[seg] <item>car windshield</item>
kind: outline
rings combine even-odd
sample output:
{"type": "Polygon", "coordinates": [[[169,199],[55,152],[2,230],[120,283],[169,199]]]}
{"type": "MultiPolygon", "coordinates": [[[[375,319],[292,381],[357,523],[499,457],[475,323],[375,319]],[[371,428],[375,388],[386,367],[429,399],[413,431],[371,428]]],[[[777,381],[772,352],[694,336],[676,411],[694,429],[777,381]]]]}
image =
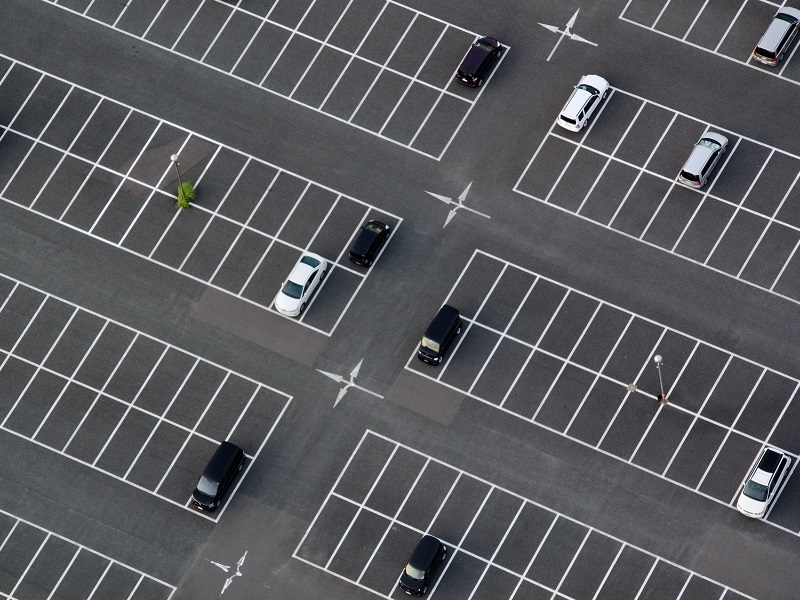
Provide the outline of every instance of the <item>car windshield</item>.
{"type": "Polygon", "coordinates": [[[289,297],[297,299],[301,298],[303,290],[303,286],[299,284],[292,281],[287,281],[284,286],[282,290],[283,294],[289,297]]]}
{"type": "Polygon", "coordinates": [[[369,224],[365,225],[364,229],[371,231],[373,231],[379,233],[382,231],[382,227],[379,225],[375,223],[367,223],[369,224]]]}
{"type": "Polygon", "coordinates": [[[311,266],[312,268],[316,268],[320,263],[320,261],[310,256],[306,255],[307,256],[303,256],[300,262],[307,265],[311,266]]]}
{"type": "Polygon", "coordinates": [[[589,85],[585,84],[580,84],[579,86],[578,84],[578,89],[584,90],[593,95],[599,95],[599,90],[589,85]]]}
{"type": "Polygon", "coordinates": [[[476,42],[474,46],[478,48],[480,48],[488,52],[492,52],[494,49],[494,47],[486,42],[485,42],[480,41],[476,42]]]}
{"type": "Polygon", "coordinates": [[[216,496],[218,488],[218,483],[212,481],[204,476],[201,477],[197,485],[197,489],[202,493],[209,496],[216,496]]]}
{"type": "Polygon", "coordinates": [[[424,580],[424,572],[420,570],[415,568],[411,564],[407,564],[405,571],[408,576],[414,579],[419,580],[424,580]]]}
{"type": "Polygon", "coordinates": [[[718,150],[721,146],[720,144],[710,139],[704,138],[698,142],[698,146],[703,146],[708,148],[713,151],[718,150]]]}
{"type": "Polygon", "coordinates": [[[440,344],[433,341],[428,338],[423,337],[421,343],[422,346],[431,350],[435,352],[440,352],[440,344]]]}
{"type": "Polygon", "coordinates": [[[768,488],[751,480],[747,484],[744,489],[744,495],[754,500],[761,502],[767,501],[768,488]]]}

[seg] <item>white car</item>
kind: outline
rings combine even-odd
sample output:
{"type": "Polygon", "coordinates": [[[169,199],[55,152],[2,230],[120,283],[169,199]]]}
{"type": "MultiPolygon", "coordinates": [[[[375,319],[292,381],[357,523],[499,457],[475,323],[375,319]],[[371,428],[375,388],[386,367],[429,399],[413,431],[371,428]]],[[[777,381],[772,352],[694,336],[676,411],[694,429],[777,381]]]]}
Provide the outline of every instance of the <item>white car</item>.
{"type": "Polygon", "coordinates": [[[747,479],[737,502],[737,509],[744,515],[754,518],[762,518],[766,513],[767,509],[788,473],[791,462],[791,458],[782,451],[774,448],[764,447],[755,462],[754,466],[747,479]]]}
{"type": "Polygon", "coordinates": [[[302,314],[312,295],[324,278],[328,269],[328,264],[324,257],[306,251],[294,267],[274,300],[275,309],[282,314],[293,317],[302,314]]]}
{"type": "Polygon", "coordinates": [[[608,81],[597,75],[584,75],[574,90],[557,119],[558,125],[570,131],[577,132],[587,125],[602,100],[608,96],[609,85],[608,81]]]}

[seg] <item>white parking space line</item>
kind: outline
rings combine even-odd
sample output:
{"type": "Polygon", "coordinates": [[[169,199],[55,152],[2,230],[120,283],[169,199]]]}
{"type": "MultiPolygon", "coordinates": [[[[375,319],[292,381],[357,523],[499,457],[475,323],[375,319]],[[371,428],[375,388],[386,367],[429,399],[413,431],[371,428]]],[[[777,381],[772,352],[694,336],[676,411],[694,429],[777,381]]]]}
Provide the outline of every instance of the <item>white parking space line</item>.
{"type": "MultiPolygon", "coordinates": [[[[479,401],[629,464],[719,503],[732,506],[734,501],[703,490],[703,485],[731,434],[760,446],[780,447],[773,440],[779,425],[784,424],[788,408],[800,391],[800,380],[679,331],[482,251],[476,250],[446,297],[445,303],[451,303],[468,271],[474,275],[476,257],[496,262],[503,266],[494,277],[474,316],[462,313],[462,319],[470,325],[461,333],[460,345],[475,327],[488,332],[528,350],[528,356],[500,403],[488,400],[476,392],[475,379],[486,376],[488,357],[475,374],[463,375],[464,383],[443,381],[441,373],[429,374],[430,369],[425,367],[417,369],[416,350],[409,358],[405,368],[416,374],[479,401]],[[538,286],[547,283],[558,301],[558,307],[550,314],[540,315],[548,320],[535,343],[510,334],[508,326],[501,331],[483,322],[480,316],[493,289],[506,270],[515,270],[534,278],[538,286]],[[759,370],[760,374],[732,423],[720,422],[703,412],[734,358],[759,370]],[[699,421],[715,427],[723,436],[697,485],[690,485],[667,473],[675,466],[680,449],[699,421]],[[740,424],[740,420],[767,373],[792,386],[777,415],[770,417],[769,430],[765,435],[753,434],[740,424]],[[542,411],[564,375],[567,366],[590,375],[592,380],[578,405],[571,413],[565,427],[556,427],[541,420],[542,411]],[[559,361],[557,372],[541,400],[526,414],[508,406],[507,401],[514,392],[519,393],[518,384],[534,354],[559,361]],[[666,467],[650,468],[639,461],[640,452],[663,412],[667,409],[685,414],[688,428],[667,450],[670,457],[666,467]],[[597,441],[587,441],[574,431],[574,421],[585,413],[587,400],[600,380],[619,390],[621,399],[597,441]],[[667,392],[669,404],[657,404],[657,389],[645,389],[641,382],[646,370],[652,368],[652,357],[659,352],[668,333],[671,339],[680,339],[692,344],[677,366],[677,374],[671,377],[667,392]],[[599,370],[576,360],[575,356],[601,309],[612,309],[625,319],[625,325],[604,352],[599,370]],[[642,358],[636,374],[630,381],[622,381],[605,370],[612,356],[616,355],[622,339],[631,332],[634,319],[640,325],[655,327],[652,345],[643,339],[649,350],[642,358]],[[583,310],[586,324],[575,330],[575,341],[560,354],[541,346],[546,334],[558,316],[565,318],[562,309],[570,295],[593,301],[592,308],[583,310]],[[642,433],[636,433],[634,449],[623,455],[607,449],[611,437],[621,435],[615,426],[631,401],[640,402],[643,397],[654,404],[654,411],[642,433]],[[702,364],[701,350],[721,355],[726,360],[696,409],[685,405],[675,395],[679,385],[684,390],[690,389],[693,382],[682,382],[690,367],[697,371],[702,364]]],[[[441,369],[459,361],[457,346],[448,356],[441,369]]],[[[512,322],[526,319],[527,315],[516,310],[512,322]]],[[[779,523],[769,523],[798,536],[799,532],[788,529],[779,523]]],[[[791,451],[785,451],[796,460],[797,455],[791,451]]]]}
{"type": "MultiPolygon", "coordinates": [[[[324,37],[317,37],[301,30],[307,17],[316,4],[316,0],[310,2],[297,24],[290,26],[273,19],[272,13],[278,2],[273,3],[266,15],[259,15],[224,0],[202,0],[188,18],[174,42],[162,44],[153,38],[154,26],[162,17],[169,0],[161,0],[161,6],[140,35],[124,29],[123,16],[138,0],[129,1],[113,21],[107,22],[90,15],[93,1],[81,12],[54,0],[42,0],[52,5],[139,40],[176,54],[186,59],[325,115],[338,121],[432,159],[440,160],[463,125],[472,108],[483,92],[483,88],[467,95],[451,91],[452,76],[438,85],[418,77],[438,43],[438,39],[424,61],[413,75],[389,66],[394,51],[383,63],[358,54],[361,48],[388,6],[395,7],[411,15],[411,21],[406,30],[406,34],[418,18],[444,25],[440,37],[447,30],[454,30],[476,39],[478,34],[393,0],[384,0],[380,10],[354,52],[331,42],[332,35],[351,17],[348,13],[352,0],[337,14],[329,15],[333,26],[324,37]],[[387,124],[406,97],[412,83],[436,91],[439,97],[409,143],[383,133],[387,124]],[[377,130],[353,121],[359,109],[384,71],[408,81],[406,92],[393,104],[390,116],[377,130]],[[338,88],[343,76],[354,60],[378,69],[378,73],[357,107],[348,118],[326,111],[325,106],[332,93],[338,88]],[[321,59],[324,50],[348,57],[346,65],[318,107],[297,97],[297,93],[308,74],[321,59]],[[287,39],[267,68],[266,73],[254,80],[235,73],[266,26],[287,33],[287,39]],[[444,95],[468,107],[461,119],[453,122],[443,134],[448,138],[439,140],[442,150],[430,150],[415,146],[418,136],[444,95]],[[300,68],[299,78],[286,93],[270,87],[270,77],[276,72],[275,67],[286,55],[287,48],[295,38],[317,45],[316,51],[309,64],[300,68]],[[235,14],[242,22],[249,21],[258,23],[252,36],[230,69],[218,67],[211,62],[212,50],[218,46],[235,14]],[[208,4],[224,6],[228,14],[209,43],[198,57],[181,52],[180,46],[193,24],[202,20],[201,13],[208,4]]],[[[404,33],[395,46],[396,52],[405,37],[404,33]]],[[[504,55],[495,67],[499,66],[510,47],[505,46],[504,55]]],[[[457,57],[453,57],[453,74],[457,67],[457,57]]]]}
{"type": "MultiPolygon", "coordinates": [[[[24,326],[0,365],[1,373],[10,360],[33,367],[32,374],[0,423],[0,429],[17,436],[208,519],[218,521],[286,410],[292,397],[276,389],[185,351],[165,342],[7,276],[2,275],[0,284],[14,285],[0,307],[0,318],[9,318],[4,312],[8,302],[23,291],[40,295],[42,299],[24,326]],[[243,445],[249,464],[215,518],[195,511],[185,503],[177,501],[173,492],[160,493],[160,489],[171,473],[190,441],[201,441],[216,447],[224,439],[243,445]],[[185,437],[180,450],[170,458],[171,462],[158,483],[148,487],[128,478],[162,423],[185,437]],[[66,374],[45,365],[78,314],[82,317],[92,317],[102,324],[76,366],[66,374]],[[200,366],[217,372],[224,377],[201,414],[193,424],[185,424],[171,416],[171,409],[200,366]],[[161,412],[138,405],[143,393],[162,364],[168,352],[191,360],[191,365],[161,412]],[[122,476],[100,465],[102,458],[115,459],[114,453],[108,453],[127,417],[133,413],[147,417],[151,430],[122,476]],[[130,339],[99,388],[76,377],[94,351],[99,340],[110,327],[128,333],[130,339]],[[61,401],[68,388],[81,390],[92,395],[93,400],[75,425],[56,423],[70,435],[61,448],[37,438],[61,401]],[[126,361],[130,352],[140,342],[155,344],[158,349],[158,357],[129,400],[114,395],[106,390],[120,369],[132,367],[126,361]],[[122,407],[116,417],[105,417],[116,421],[106,440],[92,460],[70,453],[70,448],[79,435],[84,425],[101,402],[122,407]],[[19,419],[18,412],[27,406],[27,393],[39,373],[45,373],[61,385],[32,435],[16,429],[9,421],[12,417],[19,419]],[[234,425],[217,428],[218,437],[197,430],[228,380],[249,386],[253,390],[238,413],[228,411],[234,425]],[[39,361],[20,355],[18,349],[21,342],[32,343],[28,333],[35,324],[39,325],[52,305],[54,310],[65,307],[72,311],[67,321],[39,361]],[[273,421],[260,438],[239,439],[240,426],[256,400],[257,395],[264,393],[280,400],[264,399],[258,414],[268,411],[273,421]]],[[[34,402],[46,402],[46,397],[37,397],[34,402]]],[[[230,395],[226,401],[236,401],[230,395]]],[[[214,424],[207,423],[206,430],[214,424]]]]}
{"type": "MultiPolygon", "coordinates": [[[[654,24],[644,24],[625,16],[632,3],[640,3],[643,0],[629,0],[620,14],[619,19],[631,24],[644,28],[658,34],[745,66],[796,85],[800,85],[800,80],[793,79],[784,75],[784,71],[791,61],[797,49],[796,43],[790,55],[784,58],[781,68],[776,71],[769,67],[758,65],[752,62],[752,51],[748,52],[746,56],[739,54],[733,56],[723,53],[720,49],[741,16],[744,9],[749,2],[766,5],[777,9],[783,7],[786,2],[778,3],[767,0],[743,0],[732,20],[727,26],[717,44],[712,48],[687,40],[689,35],[700,17],[708,2],[707,0],[701,5],[697,3],[698,11],[690,25],[682,35],[671,34],[657,28],[658,22],[669,8],[670,0],[663,5],[658,18],[654,24]]],[[[753,38],[752,44],[754,48],[759,38],[753,38]]],[[[684,5],[673,10],[685,10],[684,5]]]]}
{"type": "Polygon", "coordinates": [[[780,271],[768,285],[752,278],[759,276],[744,273],[751,259],[761,247],[767,228],[775,224],[800,236],[800,226],[777,217],[800,176],[800,172],[787,171],[785,179],[792,182],[776,208],[767,210],[748,205],[746,201],[753,195],[768,164],[779,157],[800,163],[800,156],[791,153],[703,121],[692,116],[620,89],[613,92],[641,103],[622,136],[610,153],[593,147],[589,144],[591,130],[578,139],[558,133],[554,122],[528,162],[512,189],[522,195],[663,251],[796,303],[800,305],[800,298],[775,290],[784,274],[794,276],[785,269],[795,256],[800,240],[780,266],[780,271]],[[677,117],[703,125],[705,133],[711,130],[735,136],[736,140],[714,172],[714,177],[705,187],[698,190],[676,185],[676,179],[652,170],[650,164],[657,151],[661,148],[677,117]],[[526,189],[526,177],[533,173],[543,148],[551,139],[574,146],[574,152],[585,151],[604,158],[605,162],[577,209],[565,207],[553,202],[551,197],[557,186],[569,177],[573,153],[553,184],[545,191],[534,193],[526,189]],[[616,153],[645,107],[650,107],[670,113],[671,118],[642,166],[637,165],[618,157],[616,153]],[[743,197],[734,201],[714,193],[715,185],[726,177],[725,169],[743,141],[769,153],[766,159],[761,159],[759,171],[749,183],[743,197]],[[586,214],[587,202],[612,162],[633,170],[636,176],[609,220],[600,220],[586,214]],[[663,244],[646,239],[669,196],[674,193],[677,188],[701,195],[699,200],[687,222],[678,224],[681,230],[675,241],[663,244]],[[644,176],[668,183],[668,188],[640,234],[626,231],[617,222],[620,215],[626,213],[628,200],[644,176]],[[760,225],[759,237],[742,264],[737,264],[729,270],[713,264],[712,260],[720,244],[729,233],[734,222],[742,214],[755,217],[760,225]],[[680,247],[687,233],[697,226],[696,220],[707,200],[722,204],[732,209],[726,225],[716,237],[712,248],[696,258],[680,247]]]}
{"type": "MultiPolygon", "coordinates": [[[[68,563],[63,569],[48,596],[48,600],[67,592],[59,590],[66,576],[70,574],[74,577],[93,577],[85,572],[78,574],[70,573],[79,553],[87,553],[105,562],[105,568],[98,578],[87,600],[90,600],[105,578],[111,567],[137,576],[137,584],[129,597],[133,597],[133,593],[145,580],[151,585],[155,584],[165,596],[169,600],[176,590],[174,586],[97,551],[91,549],[80,543],[0,509],[0,520],[11,520],[13,524],[0,547],[0,552],[12,536],[28,537],[32,534],[44,534],[44,538],[17,579],[12,573],[11,578],[14,583],[9,593],[0,593],[0,596],[11,599],[18,598],[15,594],[19,591],[34,564],[41,570],[44,566],[37,563],[37,559],[48,544],[52,545],[55,540],[67,544],[72,551],[72,556],[68,563]]],[[[121,589],[108,591],[122,593],[121,589]]],[[[52,571],[52,565],[45,566],[52,571]]]]}
{"type": "MultiPolygon", "coordinates": [[[[444,590],[449,586],[448,571],[458,553],[479,564],[471,569],[480,573],[469,598],[478,590],[490,568],[516,579],[516,584],[509,596],[492,595],[499,600],[506,598],[513,599],[523,584],[532,585],[556,598],[575,600],[562,588],[569,577],[575,578],[574,569],[580,556],[584,561],[593,558],[587,555],[589,537],[606,539],[619,547],[604,572],[592,599],[600,598],[611,573],[624,577],[615,571],[623,551],[639,553],[652,559],[652,565],[636,596],[657,591],[649,582],[657,564],[674,569],[687,575],[687,581],[696,578],[718,587],[723,596],[730,587],[658,556],[530,499],[379,433],[366,429],[291,556],[296,559],[380,597],[390,599],[396,593],[398,577],[390,590],[378,589],[364,583],[364,574],[378,552],[396,561],[399,569],[408,555],[387,541],[390,530],[397,540],[401,530],[419,536],[428,534],[433,523],[437,521],[459,482],[479,484],[488,488],[479,502],[475,499],[474,513],[458,539],[440,539],[448,549],[446,564],[438,571],[428,595],[435,597],[438,589],[444,590]],[[453,482],[442,500],[437,501],[436,512],[429,526],[425,529],[399,520],[400,510],[388,515],[367,504],[367,498],[359,502],[337,491],[343,476],[352,466],[356,456],[373,464],[379,473],[363,483],[374,490],[377,482],[392,475],[391,468],[386,469],[399,448],[424,460],[408,490],[401,488],[405,502],[415,491],[420,497],[431,497],[431,491],[423,486],[421,475],[433,464],[452,474],[453,482]],[[329,526],[340,528],[347,524],[345,532],[334,535],[324,534],[339,549],[359,516],[365,511],[389,523],[389,527],[374,527],[374,533],[360,530],[359,545],[365,549],[377,543],[356,579],[336,570],[325,552],[312,544],[306,555],[305,548],[313,532],[326,532],[329,526]],[[567,523],[577,527],[573,540],[560,540],[561,544],[571,546],[569,562],[560,569],[556,587],[537,580],[537,572],[531,569],[560,523],[567,523]],[[480,549],[466,549],[464,544],[478,519],[488,523],[497,516],[487,502],[496,495],[501,495],[519,502],[509,522],[500,515],[504,532],[496,546],[480,549]],[[526,567],[521,570],[496,562],[500,549],[507,555],[517,555],[531,550],[508,545],[513,531],[517,540],[536,535],[541,537],[526,567]],[[551,518],[544,534],[522,531],[519,518],[525,508],[551,518]],[[332,499],[355,508],[346,522],[323,512],[332,499]],[[365,440],[387,446],[388,457],[370,452],[364,444],[365,440]]],[[[456,493],[467,494],[467,488],[456,493]]],[[[469,514],[460,515],[466,521],[469,514]]],[[[737,592],[745,598],[752,597],[737,592]]],[[[453,501],[459,505],[459,497],[453,501]]]]}
{"type": "MultiPolygon", "coordinates": [[[[13,69],[28,69],[40,74],[39,80],[8,125],[1,126],[0,141],[7,135],[14,135],[31,142],[31,147],[4,188],[8,189],[37,146],[58,153],[57,165],[47,178],[49,183],[67,158],[88,168],[77,189],[63,208],[59,207],[56,216],[39,205],[44,187],[38,190],[32,202],[17,201],[6,194],[0,194],[1,199],[27,209],[39,215],[138,256],[284,318],[271,307],[273,295],[263,298],[247,288],[265,261],[269,261],[268,252],[277,244],[300,253],[307,251],[323,230],[330,232],[340,226],[329,219],[337,206],[346,203],[363,207],[367,216],[373,211],[388,218],[395,231],[402,223],[401,217],[225,145],[76,85],[0,54],[10,63],[7,73],[13,69]],[[205,223],[199,232],[193,232],[194,239],[186,254],[175,264],[170,264],[163,250],[164,244],[183,234],[181,210],[175,210],[170,220],[161,224],[147,222],[146,229],[159,234],[156,242],[142,251],[131,237],[154,202],[175,202],[175,195],[170,188],[175,166],[168,159],[155,185],[136,177],[135,169],[153,149],[157,134],[175,131],[178,153],[195,144],[210,145],[213,150],[198,166],[202,169],[193,180],[199,198],[188,210],[204,213],[205,223]],[[14,129],[14,122],[33,96],[44,77],[66,83],[98,100],[66,150],[44,140],[14,129]],[[280,175],[306,183],[305,189],[274,234],[253,225],[254,218],[280,175]],[[243,282],[232,288],[214,283],[244,232],[267,241],[266,248],[243,282]],[[312,190],[331,195],[332,199],[326,208],[312,238],[305,244],[297,244],[282,237],[306,194],[312,190]],[[73,152],[73,148],[101,106],[123,108],[124,115],[95,160],[73,152]],[[259,200],[246,217],[236,218],[225,213],[228,199],[238,184],[246,178],[245,171],[251,167],[266,168],[275,172],[259,200]],[[102,163],[115,142],[125,135],[123,131],[135,116],[152,120],[153,130],[145,142],[132,150],[125,173],[102,163]],[[215,222],[223,222],[236,230],[235,241],[226,247],[218,262],[209,270],[211,277],[200,277],[189,269],[198,248],[215,243],[205,240],[215,222]],[[72,222],[72,209],[97,172],[117,179],[113,192],[103,205],[92,214],[91,223],[84,226],[72,222]],[[203,205],[203,179],[221,161],[223,155],[241,158],[244,164],[232,179],[218,204],[210,208],[203,205]],[[140,190],[145,199],[119,230],[103,234],[97,226],[123,199],[117,195],[129,186],[140,190]]],[[[295,322],[330,337],[371,271],[351,267],[348,261],[342,259],[347,250],[344,246],[337,250],[336,258],[322,253],[334,269],[339,269],[358,282],[343,306],[327,309],[335,313],[323,317],[324,321],[309,321],[315,314],[309,310],[295,322]]],[[[321,288],[312,299],[312,303],[322,295],[321,288]]],[[[47,124],[54,123],[57,109],[47,124]]]]}

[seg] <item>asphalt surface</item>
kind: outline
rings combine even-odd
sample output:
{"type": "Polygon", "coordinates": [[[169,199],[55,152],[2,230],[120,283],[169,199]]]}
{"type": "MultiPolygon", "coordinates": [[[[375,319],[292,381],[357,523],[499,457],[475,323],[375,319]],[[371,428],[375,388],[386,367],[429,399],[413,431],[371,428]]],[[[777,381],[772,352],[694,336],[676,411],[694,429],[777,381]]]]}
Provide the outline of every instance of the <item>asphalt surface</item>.
{"type": "Polygon", "coordinates": [[[734,509],[742,481],[763,444],[778,446],[795,458],[800,368],[792,341],[799,335],[800,146],[792,126],[800,75],[794,55],[770,73],[747,58],[776,6],[755,0],[739,5],[652,1],[456,3],[198,1],[6,0],[0,22],[0,449],[0,595],[16,598],[338,598],[402,597],[394,583],[419,534],[437,534],[451,550],[429,593],[433,598],[797,598],[800,587],[800,487],[792,471],[764,521],[747,519],[734,509]],[[187,504],[195,479],[221,438],[242,444],[249,460],[219,512],[201,515],[187,504]],[[334,268],[300,320],[284,319],[271,306],[280,283],[304,249],[322,253],[334,268]],[[553,122],[573,86],[584,73],[601,73],[614,89],[586,133],[561,133],[553,122]],[[728,160],[700,194],[670,183],[706,127],[729,136],[728,160]],[[442,366],[424,366],[413,356],[424,328],[445,301],[461,309],[465,328],[442,366]],[[474,34],[497,36],[507,50],[483,88],[468,91],[449,79],[474,34]],[[377,262],[366,271],[346,259],[356,229],[370,217],[387,221],[394,230],[377,262]],[[184,178],[198,184],[196,205],[183,212],[174,208],[175,152],[184,178]],[[653,354],[661,354],[668,404],[661,406],[653,354]],[[583,41],[560,36],[567,24],[583,41]]]}

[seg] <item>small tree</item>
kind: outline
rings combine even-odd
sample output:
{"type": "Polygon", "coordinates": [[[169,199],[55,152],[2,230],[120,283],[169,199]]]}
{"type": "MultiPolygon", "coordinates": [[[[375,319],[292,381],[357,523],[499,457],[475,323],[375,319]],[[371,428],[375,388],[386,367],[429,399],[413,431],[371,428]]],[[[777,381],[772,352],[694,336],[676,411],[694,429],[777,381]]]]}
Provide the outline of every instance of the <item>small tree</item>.
{"type": "Polygon", "coordinates": [[[185,209],[190,207],[190,203],[196,198],[196,191],[192,183],[187,181],[182,183],[178,188],[177,195],[177,201],[176,206],[179,208],[185,209]]]}

